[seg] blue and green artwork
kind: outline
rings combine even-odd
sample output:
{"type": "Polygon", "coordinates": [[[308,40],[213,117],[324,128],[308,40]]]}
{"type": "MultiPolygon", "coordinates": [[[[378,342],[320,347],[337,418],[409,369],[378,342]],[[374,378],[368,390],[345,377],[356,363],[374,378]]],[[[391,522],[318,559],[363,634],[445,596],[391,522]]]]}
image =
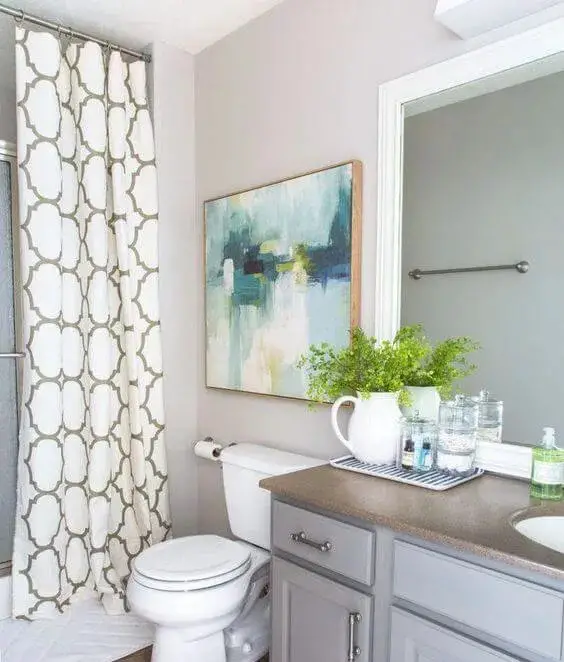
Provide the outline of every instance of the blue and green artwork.
{"type": "Polygon", "coordinates": [[[208,386],[270,395],[305,398],[306,381],[304,372],[296,367],[296,362],[312,343],[328,342],[339,347],[345,346],[349,340],[348,330],[357,323],[350,312],[358,310],[358,265],[352,262],[360,227],[359,211],[360,163],[351,162],[309,174],[214,200],[205,203],[205,251],[207,354],[206,369],[208,386]]]}

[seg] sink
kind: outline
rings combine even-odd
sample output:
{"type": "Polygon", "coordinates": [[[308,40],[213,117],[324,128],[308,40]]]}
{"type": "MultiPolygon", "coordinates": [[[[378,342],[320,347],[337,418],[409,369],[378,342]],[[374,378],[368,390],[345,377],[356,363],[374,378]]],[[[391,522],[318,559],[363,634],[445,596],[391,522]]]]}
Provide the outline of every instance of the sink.
{"type": "Polygon", "coordinates": [[[564,516],[538,516],[521,520],[513,524],[514,528],[522,535],[530,539],[539,544],[559,552],[564,553],[564,516]]]}

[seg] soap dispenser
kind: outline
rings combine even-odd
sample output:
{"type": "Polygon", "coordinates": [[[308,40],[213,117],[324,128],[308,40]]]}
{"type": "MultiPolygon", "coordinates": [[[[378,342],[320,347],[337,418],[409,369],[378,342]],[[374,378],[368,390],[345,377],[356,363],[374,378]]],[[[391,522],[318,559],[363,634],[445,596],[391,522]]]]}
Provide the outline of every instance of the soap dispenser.
{"type": "Polygon", "coordinates": [[[543,438],[541,444],[533,448],[532,455],[532,471],[530,489],[531,497],[539,499],[560,500],[563,496],[564,468],[564,452],[556,446],[554,428],[546,426],[543,430],[543,438]]]}

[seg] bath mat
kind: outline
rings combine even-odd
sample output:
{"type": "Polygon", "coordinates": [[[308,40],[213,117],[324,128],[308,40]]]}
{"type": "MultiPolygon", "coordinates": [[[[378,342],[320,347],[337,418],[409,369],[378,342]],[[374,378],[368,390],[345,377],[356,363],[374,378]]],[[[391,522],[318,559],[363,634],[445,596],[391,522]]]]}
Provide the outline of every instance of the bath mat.
{"type": "Polygon", "coordinates": [[[109,616],[97,601],[92,600],[75,604],[66,613],[54,619],[30,622],[8,619],[0,621],[0,662],[113,662],[150,646],[153,640],[153,627],[131,614],[109,616]]]}

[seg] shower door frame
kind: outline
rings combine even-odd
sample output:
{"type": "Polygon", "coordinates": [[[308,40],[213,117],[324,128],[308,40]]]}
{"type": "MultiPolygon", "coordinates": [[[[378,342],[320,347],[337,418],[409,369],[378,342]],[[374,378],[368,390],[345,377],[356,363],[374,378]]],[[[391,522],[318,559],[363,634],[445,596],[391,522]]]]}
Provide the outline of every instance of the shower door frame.
{"type": "MultiPolygon", "coordinates": [[[[8,162],[10,166],[10,179],[12,192],[11,201],[12,231],[12,253],[14,325],[15,348],[0,348],[0,351],[18,351],[23,345],[21,295],[21,282],[19,240],[18,189],[17,184],[17,159],[16,146],[12,143],[0,139],[0,161],[8,162]]],[[[19,428],[21,402],[22,370],[22,364],[19,358],[5,360],[16,360],[16,396],[18,403],[16,414],[16,420],[19,428]]],[[[0,562],[0,578],[11,575],[12,560],[0,562]]],[[[19,440],[16,436],[16,445],[19,440]]]]}

